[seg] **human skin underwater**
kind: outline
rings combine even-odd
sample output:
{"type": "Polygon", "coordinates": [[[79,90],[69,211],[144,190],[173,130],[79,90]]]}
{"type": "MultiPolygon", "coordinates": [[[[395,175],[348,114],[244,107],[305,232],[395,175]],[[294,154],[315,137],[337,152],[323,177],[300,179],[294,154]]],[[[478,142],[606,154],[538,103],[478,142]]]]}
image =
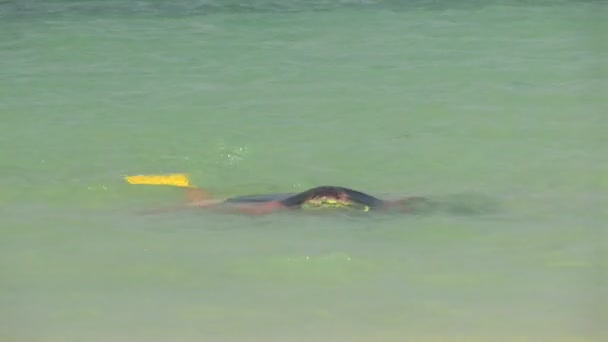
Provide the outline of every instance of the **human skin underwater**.
{"type": "Polygon", "coordinates": [[[220,198],[212,195],[207,190],[191,185],[188,176],[184,174],[168,174],[166,175],[146,175],[128,176],[124,179],[131,184],[158,185],[170,186],[185,189],[186,195],[186,202],[180,205],[145,211],[149,213],[157,213],[182,209],[198,209],[215,210],[224,212],[260,215],[269,214],[282,211],[308,211],[313,210],[368,213],[377,212],[384,212],[414,214],[425,214],[439,212],[463,215],[490,213],[496,211],[497,207],[496,201],[484,196],[462,194],[431,198],[418,196],[412,196],[395,199],[383,199],[355,190],[339,186],[324,186],[314,187],[298,193],[275,193],[246,195],[234,197],[220,198]]]}

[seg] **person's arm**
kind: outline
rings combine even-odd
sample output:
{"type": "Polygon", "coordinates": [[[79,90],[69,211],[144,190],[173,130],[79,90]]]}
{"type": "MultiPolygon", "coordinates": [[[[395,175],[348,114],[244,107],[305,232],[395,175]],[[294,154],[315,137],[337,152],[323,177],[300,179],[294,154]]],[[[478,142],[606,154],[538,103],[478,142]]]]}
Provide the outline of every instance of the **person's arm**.
{"type": "Polygon", "coordinates": [[[170,206],[148,210],[141,211],[141,213],[146,214],[154,214],[178,211],[181,210],[185,210],[193,208],[205,208],[222,204],[224,201],[224,199],[213,199],[210,194],[206,191],[198,188],[186,188],[186,203],[170,206]]]}
{"type": "Polygon", "coordinates": [[[206,208],[220,205],[225,203],[226,200],[224,199],[213,198],[211,194],[205,190],[198,188],[188,188],[186,193],[187,201],[185,207],[189,207],[206,208]]]}
{"type": "Polygon", "coordinates": [[[188,207],[195,207],[204,208],[214,206],[221,204],[222,204],[226,201],[223,199],[203,199],[205,200],[200,200],[188,202],[185,206],[188,207]]]}
{"type": "Polygon", "coordinates": [[[269,214],[281,210],[288,209],[278,201],[270,201],[272,202],[240,204],[228,205],[228,211],[247,214],[260,215],[269,214]]]}
{"type": "Polygon", "coordinates": [[[288,208],[278,201],[273,201],[257,203],[227,203],[225,199],[213,199],[207,191],[197,188],[189,188],[187,194],[188,202],[185,207],[207,208],[222,205],[222,211],[259,215],[268,214],[283,209],[288,208]]]}

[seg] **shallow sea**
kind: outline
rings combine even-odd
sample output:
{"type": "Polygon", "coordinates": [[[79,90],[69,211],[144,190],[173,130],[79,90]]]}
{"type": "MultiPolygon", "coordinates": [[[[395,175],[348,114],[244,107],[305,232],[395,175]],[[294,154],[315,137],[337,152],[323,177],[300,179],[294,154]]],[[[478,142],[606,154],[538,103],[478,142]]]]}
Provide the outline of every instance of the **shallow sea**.
{"type": "Polygon", "coordinates": [[[0,335],[1,341],[212,341],[599,340],[606,336],[608,272],[607,212],[608,202],[608,9],[603,1],[475,1],[289,0],[71,1],[1,0],[0,5],[0,335]],[[140,212],[183,202],[183,189],[125,184],[124,175],[170,172],[190,173],[194,184],[221,196],[298,191],[324,184],[347,186],[382,197],[425,195],[441,204],[438,211],[408,215],[324,213],[286,213],[257,217],[194,210],[144,215],[140,212]]]}

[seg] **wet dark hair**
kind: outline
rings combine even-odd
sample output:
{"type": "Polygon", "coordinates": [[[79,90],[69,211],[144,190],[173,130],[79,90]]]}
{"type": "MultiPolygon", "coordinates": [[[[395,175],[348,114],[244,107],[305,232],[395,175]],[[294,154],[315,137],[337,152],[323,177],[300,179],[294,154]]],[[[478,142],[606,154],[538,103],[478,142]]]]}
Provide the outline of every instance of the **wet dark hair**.
{"type": "Polygon", "coordinates": [[[284,206],[290,208],[299,207],[308,200],[320,197],[331,197],[337,199],[343,195],[345,195],[352,202],[373,208],[381,206],[385,203],[382,200],[366,194],[348,188],[333,186],[321,186],[319,187],[313,188],[282,200],[280,203],[284,206]]]}

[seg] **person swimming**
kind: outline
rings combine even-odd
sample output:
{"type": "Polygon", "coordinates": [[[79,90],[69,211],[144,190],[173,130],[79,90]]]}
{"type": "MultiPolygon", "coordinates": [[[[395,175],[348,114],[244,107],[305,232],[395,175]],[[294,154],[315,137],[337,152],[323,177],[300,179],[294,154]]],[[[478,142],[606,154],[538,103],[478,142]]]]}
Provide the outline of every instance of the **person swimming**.
{"type": "Polygon", "coordinates": [[[338,186],[320,186],[298,193],[284,193],[242,196],[224,199],[210,199],[209,195],[201,189],[189,188],[189,202],[187,206],[205,208],[222,206],[232,211],[254,214],[265,214],[287,209],[319,209],[323,208],[356,210],[364,212],[394,208],[407,212],[411,211],[417,204],[428,202],[424,197],[409,197],[397,200],[383,200],[356,190],[338,186]]]}
{"type": "Polygon", "coordinates": [[[155,175],[142,175],[126,176],[125,180],[130,184],[161,185],[173,186],[186,189],[188,201],[185,205],[153,210],[147,212],[157,212],[170,211],[182,208],[217,208],[232,212],[236,212],[256,214],[264,214],[282,210],[313,209],[346,209],[364,212],[392,209],[396,209],[403,212],[418,212],[422,209],[434,207],[435,203],[423,197],[410,197],[394,200],[385,200],[351,189],[339,186],[323,186],[315,187],[299,193],[280,193],[249,195],[220,199],[214,198],[207,191],[191,185],[188,176],[184,174],[159,174],[155,175]]]}
{"type": "Polygon", "coordinates": [[[140,211],[144,213],[157,213],[192,208],[215,208],[222,211],[256,214],[265,214],[283,210],[314,209],[328,209],[339,210],[344,209],[361,212],[390,211],[396,211],[413,214],[424,214],[440,212],[455,214],[479,214],[497,212],[500,205],[494,200],[485,196],[459,194],[440,197],[431,199],[424,197],[413,196],[394,200],[388,199],[382,199],[348,188],[337,186],[323,186],[315,187],[299,193],[278,193],[250,195],[219,199],[212,196],[206,191],[191,184],[187,174],[173,173],[175,174],[143,174],[123,177],[130,184],[171,186],[187,190],[187,203],[163,208],[140,211]]]}

